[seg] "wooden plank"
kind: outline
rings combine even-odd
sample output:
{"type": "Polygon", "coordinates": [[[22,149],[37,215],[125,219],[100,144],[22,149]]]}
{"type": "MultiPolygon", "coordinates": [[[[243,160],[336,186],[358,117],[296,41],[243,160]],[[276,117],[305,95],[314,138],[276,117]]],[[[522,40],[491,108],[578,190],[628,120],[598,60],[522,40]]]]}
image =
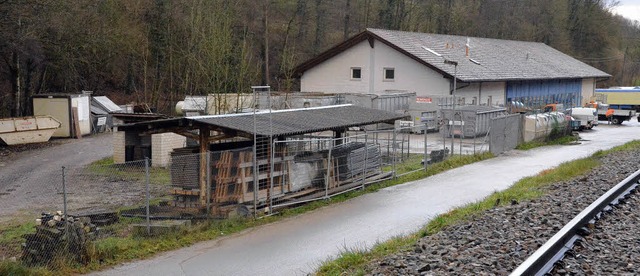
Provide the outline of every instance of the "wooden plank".
{"type": "Polygon", "coordinates": [[[74,137],[77,139],[81,139],[82,137],[82,135],[79,122],[78,108],[76,107],[72,107],[72,111],[73,129],[72,137],[74,137]]]}
{"type": "MultiPolygon", "coordinates": [[[[291,155],[293,156],[287,156],[283,158],[279,157],[274,158],[274,163],[288,161],[294,160],[295,156],[291,155]]],[[[245,168],[253,167],[253,160],[245,162],[239,164],[238,167],[245,168]]],[[[268,163],[268,159],[263,159],[258,161],[258,165],[267,165],[268,163]]]]}
{"type": "Polygon", "coordinates": [[[169,194],[174,195],[184,195],[199,196],[200,192],[201,191],[195,190],[189,190],[175,189],[171,189],[169,192],[169,194]]]}

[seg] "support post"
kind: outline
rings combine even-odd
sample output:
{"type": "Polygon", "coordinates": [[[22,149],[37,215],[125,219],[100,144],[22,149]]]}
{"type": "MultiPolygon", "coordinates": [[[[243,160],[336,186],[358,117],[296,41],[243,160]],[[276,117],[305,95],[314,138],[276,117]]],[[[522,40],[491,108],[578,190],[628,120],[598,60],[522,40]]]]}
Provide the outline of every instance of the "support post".
{"type": "Polygon", "coordinates": [[[205,154],[208,150],[208,143],[209,145],[208,139],[210,135],[210,130],[203,128],[199,128],[199,139],[200,147],[199,151],[200,155],[200,166],[199,170],[200,176],[200,181],[199,185],[200,191],[200,196],[199,196],[201,208],[206,206],[207,195],[206,194],[210,191],[207,191],[207,161],[206,154],[205,154]]]}
{"type": "Polygon", "coordinates": [[[151,230],[150,229],[150,183],[149,162],[149,158],[145,156],[145,174],[146,182],[145,180],[146,200],[145,204],[146,210],[145,209],[146,218],[146,225],[147,235],[150,235],[151,230]]]}
{"type": "Polygon", "coordinates": [[[204,153],[206,160],[206,209],[206,213],[208,217],[211,213],[211,162],[211,154],[208,150],[204,153]]]}
{"type": "Polygon", "coordinates": [[[332,165],[331,160],[332,153],[333,143],[330,143],[329,146],[327,158],[327,164],[325,182],[325,199],[328,199],[328,187],[330,183],[330,170],[332,165]]]}

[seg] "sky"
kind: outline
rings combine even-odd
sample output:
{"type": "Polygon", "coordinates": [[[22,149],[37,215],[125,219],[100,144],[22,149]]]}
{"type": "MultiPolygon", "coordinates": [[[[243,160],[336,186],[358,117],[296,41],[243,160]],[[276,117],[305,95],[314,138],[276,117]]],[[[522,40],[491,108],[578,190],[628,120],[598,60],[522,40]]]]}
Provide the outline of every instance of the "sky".
{"type": "Polygon", "coordinates": [[[619,0],[619,5],[616,7],[612,9],[612,12],[616,13],[624,17],[628,18],[632,20],[638,20],[640,23],[640,0],[619,0]]]}

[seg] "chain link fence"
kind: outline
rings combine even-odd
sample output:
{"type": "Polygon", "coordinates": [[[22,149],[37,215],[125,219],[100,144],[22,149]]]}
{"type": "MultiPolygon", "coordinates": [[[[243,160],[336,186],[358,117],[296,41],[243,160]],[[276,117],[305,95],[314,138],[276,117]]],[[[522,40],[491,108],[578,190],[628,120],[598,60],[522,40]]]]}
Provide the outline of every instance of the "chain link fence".
{"type": "MultiPolygon", "coordinates": [[[[298,206],[307,202],[327,199],[377,182],[428,169],[430,165],[444,160],[453,155],[467,155],[487,152],[493,135],[500,137],[513,133],[521,133],[512,126],[521,121],[514,115],[500,128],[492,125],[480,128],[482,118],[475,112],[458,111],[450,116],[442,116],[435,131],[428,131],[424,125],[403,123],[366,128],[350,129],[340,133],[328,132],[282,137],[259,136],[223,141],[209,146],[209,151],[201,155],[199,146],[173,149],[168,167],[154,166],[153,160],[148,159],[117,164],[106,159],[81,168],[59,168],[50,172],[51,183],[30,188],[25,197],[39,204],[27,206],[25,215],[31,222],[26,226],[36,225],[18,242],[0,244],[0,256],[17,256],[26,263],[32,265],[51,265],[64,258],[86,263],[91,257],[90,241],[114,236],[133,235],[153,235],[156,222],[169,219],[183,221],[267,216],[289,207],[298,206]],[[109,225],[118,221],[125,222],[127,230],[113,230],[109,225]]],[[[0,207],[12,210],[9,203],[0,201],[0,207]]],[[[520,138],[509,139],[510,144],[520,138]]]]}

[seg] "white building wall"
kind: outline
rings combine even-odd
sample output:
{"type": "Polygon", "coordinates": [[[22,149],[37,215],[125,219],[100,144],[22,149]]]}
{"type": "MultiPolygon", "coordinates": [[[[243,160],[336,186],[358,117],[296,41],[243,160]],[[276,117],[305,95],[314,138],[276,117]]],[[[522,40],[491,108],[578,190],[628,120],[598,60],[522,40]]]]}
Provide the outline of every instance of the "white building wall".
{"type": "Polygon", "coordinates": [[[449,96],[450,80],[443,77],[443,75],[437,72],[401,53],[383,43],[376,41],[375,46],[375,67],[374,71],[375,75],[374,86],[374,90],[376,94],[383,94],[385,90],[403,90],[409,92],[416,92],[416,97],[435,96],[449,96]],[[384,81],[384,68],[394,68],[396,78],[392,81],[384,81]]]}
{"type": "Polygon", "coordinates": [[[594,96],[595,90],[595,79],[593,78],[584,78],[586,79],[582,79],[582,92],[581,90],[582,95],[581,106],[583,106],[588,102],[590,101],[592,96],[594,96]]]}
{"type": "Polygon", "coordinates": [[[186,137],[173,133],[163,133],[159,134],[153,134],[151,137],[151,151],[152,167],[167,167],[170,163],[171,158],[170,154],[173,149],[178,148],[184,147],[186,144],[186,137]]]}
{"type": "Polygon", "coordinates": [[[456,97],[464,97],[466,104],[472,104],[474,97],[480,101],[476,104],[483,105],[489,105],[489,99],[491,99],[491,105],[494,106],[505,105],[506,82],[484,82],[482,83],[472,83],[469,85],[459,89],[456,92],[456,97]]]}
{"type": "Polygon", "coordinates": [[[368,93],[383,94],[387,90],[401,90],[409,92],[416,92],[416,97],[447,95],[450,87],[449,80],[437,72],[399,52],[379,41],[375,41],[373,50],[369,45],[369,41],[364,41],[327,60],[304,72],[301,78],[301,92],[321,92],[344,93],[348,92],[359,93],[368,93]],[[384,81],[384,68],[395,68],[395,79],[391,81],[384,81]],[[351,80],[351,67],[360,67],[362,72],[360,80],[351,80]]]}
{"type": "Polygon", "coordinates": [[[356,93],[369,93],[369,76],[370,48],[367,40],[356,45],[323,62],[304,72],[301,78],[301,92],[320,92],[343,93],[351,92],[356,93]],[[362,71],[360,80],[351,80],[351,67],[360,67],[362,71]]]}

